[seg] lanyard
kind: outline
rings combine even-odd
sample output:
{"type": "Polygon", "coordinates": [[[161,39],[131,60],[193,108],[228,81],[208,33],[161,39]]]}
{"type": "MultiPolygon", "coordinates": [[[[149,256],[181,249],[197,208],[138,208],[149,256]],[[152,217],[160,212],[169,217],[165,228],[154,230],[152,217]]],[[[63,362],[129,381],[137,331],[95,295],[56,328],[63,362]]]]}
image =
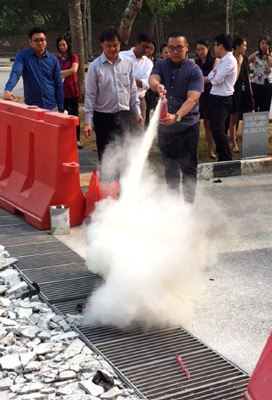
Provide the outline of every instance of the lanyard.
{"type": "Polygon", "coordinates": [[[60,60],[61,70],[64,70],[65,68],[66,63],[68,58],[67,54],[64,61],[62,58],[62,56],[60,56],[60,60]]]}

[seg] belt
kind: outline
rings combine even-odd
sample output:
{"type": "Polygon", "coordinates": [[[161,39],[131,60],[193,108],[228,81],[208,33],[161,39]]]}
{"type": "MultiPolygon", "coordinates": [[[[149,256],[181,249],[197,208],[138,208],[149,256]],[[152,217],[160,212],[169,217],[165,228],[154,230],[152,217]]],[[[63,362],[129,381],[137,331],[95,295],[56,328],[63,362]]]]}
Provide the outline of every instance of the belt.
{"type": "Polygon", "coordinates": [[[220,99],[227,99],[232,97],[232,95],[227,96],[223,96],[211,94],[209,95],[213,97],[213,98],[220,99]]]}
{"type": "Polygon", "coordinates": [[[103,116],[111,115],[116,117],[117,116],[121,114],[129,113],[129,110],[123,110],[113,113],[107,113],[94,110],[94,114],[97,114],[103,116]]]}

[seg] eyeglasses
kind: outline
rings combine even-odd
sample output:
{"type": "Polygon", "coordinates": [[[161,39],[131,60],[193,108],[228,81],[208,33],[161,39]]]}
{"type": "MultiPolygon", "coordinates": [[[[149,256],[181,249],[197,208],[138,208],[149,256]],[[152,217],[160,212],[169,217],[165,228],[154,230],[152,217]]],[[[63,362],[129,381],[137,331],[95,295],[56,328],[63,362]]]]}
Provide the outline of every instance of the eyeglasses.
{"type": "Polygon", "coordinates": [[[145,50],[150,50],[154,48],[155,47],[151,45],[151,46],[142,45],[142,48],[145,50]]]}
{"type": "Polygon", "coordinates": [[[188,44],[186,42],[185,45],[181,46],[183,45],[179,45],[175,47],[173,46],[168,46],[168,50],[171,52],[174,52],[176,50],[178,52],[182,52],[183,48],[188,44]]]}
{"type": "Polygon", "coordinates": [[[46,41],[46,38],[43,38],[39,39],[31,39],[31,41],[35,42],[33,43],[37,43],[41,42],[42,43],[46,41]]]}

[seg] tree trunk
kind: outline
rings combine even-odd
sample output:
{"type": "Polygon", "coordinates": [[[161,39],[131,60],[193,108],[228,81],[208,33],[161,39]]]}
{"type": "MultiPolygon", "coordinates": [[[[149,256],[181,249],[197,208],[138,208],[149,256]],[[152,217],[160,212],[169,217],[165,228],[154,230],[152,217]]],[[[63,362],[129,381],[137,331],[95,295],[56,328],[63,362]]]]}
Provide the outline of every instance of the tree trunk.
{"type": "Polygon", "coordinates": [[[226,34],[230,35],[232,30],[232,0],[227,0],[226,5],[226,34]]]}
{"type": "Polygon", "coordinates": [[[91,8],[91,0],[87,0],[87,19],[88,25],[87,23],[88,31],[88,58],[92,59],[93,57],[92,40],[92,25],[91,8]]]}
{"type": "Polygon", "coordinates": [[[125,10],[122,15],[121,21],[119,29],[121,37],[122,42],[127,45],[130,35],[132,26],[135,19],[142,6],[143,0],[130,0],[125,10]]]}
{"type": "Polygon", "coordinates": [[[86,64],[88,61],[88,40],[87,25],[86,23],[87,19],[87,9],[86,0],[82,0],[82,21],[83,29],[84,47],[84,60],[86,64]]]}
{"type": "Polygon", "coordinates": [[[156,34],[157,40],[157,53],[159,53],[160,46],[164,43],[165,43],[165,40],[163,32],[163,28],[162,23],[160,15],[155,21],[156,34]]]}
{"type": "Polygon", "coordinates": [[[82,18],[81,9],[80,4],[81,6],[81,0],[66,0],[66,4],[67,6],[70,24],[71,33],[72,41],[72,46],[73,52],[77,54],[79,59],[78,78],[79,86],[82,100],[84,98],[85,90],[85,81],[84,58],[84,43],[83,39],[82,18]]]}
{"type": "Polygon", "coordinates": [[[155,0],[155,3],[153,8],[151,22],[150,21],[149,37],[152,38],[153,38],[154,33],[154,29],[157,13],[158,12],[161,0],[155,0]]]}

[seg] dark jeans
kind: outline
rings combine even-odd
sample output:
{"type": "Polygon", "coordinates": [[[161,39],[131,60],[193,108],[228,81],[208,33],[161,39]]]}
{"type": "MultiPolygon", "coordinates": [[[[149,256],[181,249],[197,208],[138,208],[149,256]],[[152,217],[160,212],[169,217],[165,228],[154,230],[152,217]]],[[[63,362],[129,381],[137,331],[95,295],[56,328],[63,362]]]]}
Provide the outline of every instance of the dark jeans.
{"type": "Polygon", "coordinates": [[[96,136],[96,141],[98,153],[99,160],[101,160],[107,145],[117,136],[123,139],[124,138],[124,134],[128,129],[129,111],[122,111],[112,114],[105,113],[94,111],[93,121],[94,123],[94,128],[96,136]]]}
{"type": "Polygon", "coordinates": [[[166,181],[169,188],[178,192],[180,183],[180,173],[182,170],[182,179],[184,198],[186,202],[194,203],[197,179],[197,150],[199,135],[199,123],[198,123],[179,133],[167,133],[159,131],[158,136],[158,145],[162,153],[166,181]]]}
{"type": "MultiPolygon", "coordinates": [[[[69,112],[68,113],[69,115],[78,116],[78,99],[76,98],[69,98],[65,99],[64,100],[64,109],[69,112]]],[[[80,128],[79,124],[76,128],[76,131],[77,141],[80,141],[80,128]]]]}
{"type": "Polygon", "coordinates": [[[255,101],[255,110],[256,112],[261,111],[268,111],[270,110],[272,91],[272,84],[261,85],[259,84],[252,83],[253,96],[255,101]]]}
{"type": "Polygon", "coordinates": [[[226,130],[226,122],[230,114],[232,106],[232,96],[220,96],[210,95],[210,118],[212,134],[216,145],[216,151],[218,155],[218,161],[227,161],[232,160],[232,155],[230,150],[229,143],[226,130]]]}

